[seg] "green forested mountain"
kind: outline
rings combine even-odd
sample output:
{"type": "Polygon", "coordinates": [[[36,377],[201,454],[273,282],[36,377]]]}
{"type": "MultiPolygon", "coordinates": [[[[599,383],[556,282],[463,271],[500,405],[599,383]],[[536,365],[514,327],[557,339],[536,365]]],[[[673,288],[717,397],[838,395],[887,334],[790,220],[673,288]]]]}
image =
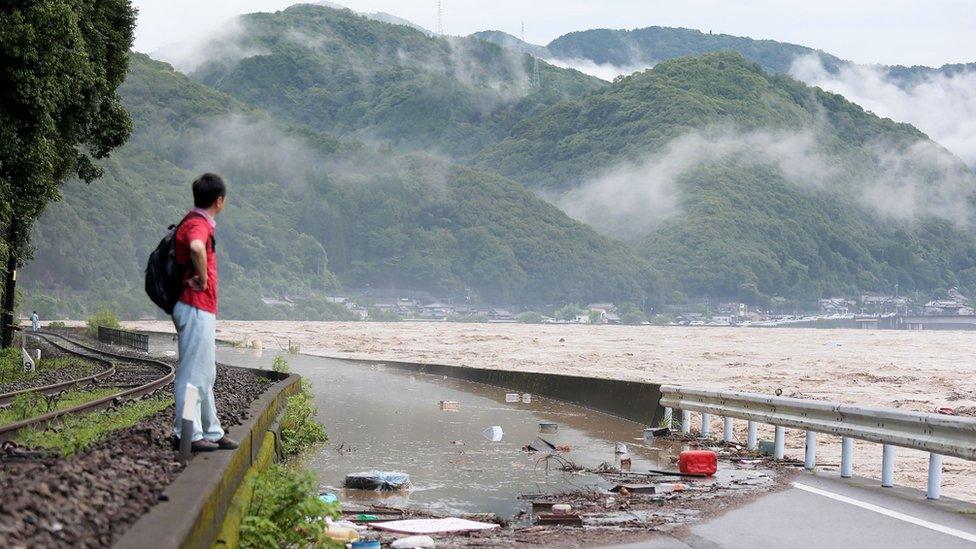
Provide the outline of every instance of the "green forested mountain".
{"type": "MultiPolygon", "coordinates": [[[[89,185],[74,182],[64,188],[64,199],[47,210],[33,236],[36,253],[23,278],[33,306],[60,307],[72,313],[102,303],[130,315],[153,310],[141,291],[141,271],[147,254],[169,224],[177,220],[189,204],[189,181],[203,169],[219,171],[230,179],[229,206],[219,221],[217,240],[221,263],[224,317],[243,318],[281,314],[261,306],[260,295],[302,295],[329,290],[339,285],[425,289],[441,295],[464,294],[491,300],[639,299],[647,288],[648,270],[627,247],[599,235],[504,177],[451,164],[440,158],[416,153],[402,156],[278,123],[263,113],[190,79],[143,55],[134,55],[122,94],[136,124],[132,140],[106,163],[107,177],[89,185]]],[[[307,303],[308,317],[327,317],[339,313],[320,303],[307,303]]]]}
{"type": "MultiPolygon", "coordinates": [[[[141,269],[150,248],[189,204],[188,184],[201,170],[219,171],[230,179],[230,203],[218,230],[225,317],[340,317],[344,312],[315,297],[341,286],[427,290],[439,296],[466,295],[497,303],[556,303],[595,300],[666,302],[708,295],[762,303],[776,296],[809,301],[828,294],[887,289],[929,291],[956,285],[976,292],[976,246],[972,226],[974,175],[958,160],[913,127],[877,117],[840,97],[802,84],[781,74],[784,61],[769,43],[748,46],[761,65],[729,52],[676,58],[610,84],[491,44],[499,32],[461,39],[433,37],[408,26],[379,22],[342,9],[300,4],[278,13],[245,15],[183,65],[190,77],[137,53],[122,92],[135,124],[132,140],[105,163],[107,176],[89,186],[72,182],[42,219],[34,234],[35,258],[22,276],[33,303],[74,312],[104,304],[130,315],[153,311],[141,291],[141,269]],[[286,312],[262,305],[261,296],[312,296],[286,312]]],[[[678,56],[680,38],[692,35],[658,30],[654,43],[678,56]]],[[[697,33],[703,44],[728,38],[697,33]]]]}
{"type": "Polygon", "coordinates": [[[804,46],[771,40],[763,40],[701,31],[693,29],[653,26],[634,30],[612,29],[594,29],[572,32],[558,37],[545,46],[530,44],[506,33],[498,31],[484,31],[471,35],[516,51],[523,51],[539,57],[569,60],[587,60],[600,65],[612,65],[622,67],[647,67],[669,59],[712,52],[728,51],[735,52],[761,65],[765,71],[787,73],[796,57],[817,54],[828,71],[845,62],[835,56],[804,46]]]}
{"type": "Polygon", "coordinates": [[[766,74],[760,66],[729,52],[667,61],[582,97],[569,99],[515,126],[510,137],[484,151],[481,164],[543,191],[587,221],[599,225],[622,210],[630,212],[615,223],[606,223],[611,234],[635,225],[647,230],[627,235],[675,289],[687,295],[737,295],[747,299],[775,295],[814,298],[827,293],[894,287],[925,290],[957,284],[972,287],[976,282],[976,254],[970,218],[976,179],[963,163],[911,126],[880,118],[841,98],[783,76],[766,74]],[[624,207],[642,186],[658,185],[666,178],[665,198],[675,201],[670,211],[649,201],[643,212],[624,207]]]}
{"type": "Polygon", "coordinates": [[[578,72],[554,67],[542,62],[538,63],[539,80],[535,79],[536,63],[533,58],[475,38],[431,37],[417,29],[375,21],[347,10],[314,5],[296,5],[280,12],[253,14],[238,18],[235,31],[204,47],[216,52],[213,58],[194,68],[192,77],[290,122],[306,125],[315,130],[364,139],[380,138],[402,148],[437,151],[459,156],[474,154],[487,143],[504,134],[520,118],[563,99],[603,86],[601,81],[578,72]]]}

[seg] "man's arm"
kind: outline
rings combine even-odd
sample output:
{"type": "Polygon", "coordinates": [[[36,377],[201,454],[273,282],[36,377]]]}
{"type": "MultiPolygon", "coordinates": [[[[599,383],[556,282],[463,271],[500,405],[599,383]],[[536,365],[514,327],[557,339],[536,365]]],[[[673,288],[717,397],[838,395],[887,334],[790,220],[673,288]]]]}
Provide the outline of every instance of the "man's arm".
{"type": "Polygon", "coordinates": [[[205,291],[208,287],[207,255],[206,244],[200,240],[192,240],[189,245],[190,251],[190,257],[196,273],[189,281],[190,286],[196,290],[205,291]]]}

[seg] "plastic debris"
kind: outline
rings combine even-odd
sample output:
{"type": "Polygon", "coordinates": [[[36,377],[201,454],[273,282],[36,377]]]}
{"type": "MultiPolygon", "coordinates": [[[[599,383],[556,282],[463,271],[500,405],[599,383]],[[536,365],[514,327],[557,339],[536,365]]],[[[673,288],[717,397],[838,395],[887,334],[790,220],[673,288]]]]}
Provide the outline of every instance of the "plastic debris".
{"type": "Polygon", "coordinates": [[[956,412],[954,408],[947,406],[938,406],[935,411],[937,414],[948,415],[956,415],[956,412]]]}
{"type": "Polygon", "coordinates": [[[334,522],[330,517],[326,517],[326,524],[327,528],[325,534],[331,539],[337,542],[344,543],[353,542],[359,540],[359,533],[357,529],[334,522]]]}
{"type": "Polygon", "coordinates": [[[582,527],[583,526],[582,519],[579,514],[540,514],[537,519],[537,524],[542,525],[546,524],[551,525],[559,524],[560,525],[566,525],[582,527]]]}
{"type": "Polygon", "coordinates": [[[344,487],[348,488],[381,491],[394,491],[410,487],[410,479],[408,474],[399,472],[373,471],[366,472],[356,473],[346,475],[344,487]]]}
{"type": "Polygon", "coordinates": [[[618,454],[629,454],[626,444],[621,442],[617,442],[615,445],[615,453],[618,454]]]}
{"type": "Polygon", "coordinates": [[[482,431],[482,435],[487,439],[492,442],[498,442],[502,440],[504,433],[501,426],[491,426],[486,428],[482,431]]]}
{"type": "Polygon", "coordinates": [[[625,496],[624,491],[625,490],[630,493],[647,493],[652,494],[656,493],[656,485],[652,484],[624,484],[616,486],[609,491],[614,492],[618,492],[625,496]]]}
{"type": "Polygon", "coordinates": [[[710,450],[687,450],[680,453],[678,462],[680,473],[687,474],[692,474],[713,475],[717,470],[717,456],[715,452],[710,450]]]}
{"type": "Polygon", "coordinates": [[[414,519],[375,523],[371,527],[392,532],[411,534],[423,534],[454,533],[499,528],[498,524],[479,522],[454,517],[439,519],[414,519]]]}
{"type": "Polygon", "coordinates": [[[572,506],[568,504],[554,504],[551,508],[552,514],[561,515],[568,514],[572,510],[572,506]]]}
{"type": "Polygon", "coordinates": [[[539,431],[542,433],[548,433],[546,434],[556,433],[558,430],[558,424],[551,422],[539,422],[539,431]]]}
{"type": "Polygon", "coordinates": [[[435,542],[430,536],[424,535],[412,536],[398,539],[392,542],[391,547],[394,549],[426,549],[435,547],[435,542]]]}
{"type": "Polygon", "coordinates": [[[519,402],[521,396],[517,393],[506,393],[506,395],[505,399],[507,403],[512,403],[519,402]]]}
{"type": "Polygon", "coordinates": [[[671,429],[667,427],[661,428],[644,428],[644,438],[647,439],[655,437],[663,437],[671,435],[671,429]]]}
{"type": "Polygon", "coordinates": [[[524,446],[522,449],[527,452],[551,452],[556,450],[556,446],[550,442],[540,437],[536,437],[532,442],[524,446]]]}
{"type": "Polygon", "coordinates": [[[447,400],[445,401],[440,401],[439,406],[441,411],[459,411],[460,407],[460,401],[453,401],[447,400]]]}
{"type": "Polygon", "coordinates": [[[531,403],[532,399],[532,395],[529,393],[523,393],[522,396],[522,402],[525,403],[531,403]]]}
{"type": "Polygon", "coordinates": [[[319,493],[319,499],[323,502],[327,504],[337,503],[338,499],[336,495],[331,493],[319,493]]]}
{"type": "Polygon", "coordinates": [[[381,544],[379,540],[360,540],[352,542],[351,547],[353,549],[381,549],[381,544]]]}

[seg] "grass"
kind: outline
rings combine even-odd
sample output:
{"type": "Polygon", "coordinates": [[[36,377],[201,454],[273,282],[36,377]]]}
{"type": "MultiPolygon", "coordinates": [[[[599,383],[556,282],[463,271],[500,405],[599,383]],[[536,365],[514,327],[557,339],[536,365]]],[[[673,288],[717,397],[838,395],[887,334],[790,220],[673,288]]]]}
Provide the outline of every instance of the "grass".
{"type": "Polygon", "coordinates": [[[113,411],[98,411],[86,414],[64,418],[63,423],[54,429],[42,429],[30,428],[21,430],[15,439],[17,443],[27,447],[54,450],[67,457],[89,446],[108,433],[130,427],[173,404],[173,400],[169,398],[155,398],[143,400],[138,400],[113,411]]]}
{"type": "Polygon", "coordinates": [[[0,410],[0,426],[55,411],[72,407],[118,393],[118,388],[106,387],[89,391],[79,390],[72,390],[61,396],[47,397],[38,393],[26,393],[18,396],[6,410],[0,410]]]}
{"type": "Polygon", "coordinates": [[[4,384],[28,381],[47,371],[60,370],[79,365],[83,374],[88,375],[95,371],[95,363],[71,357],[63,357],[43,358],[35,363],[37,369],[33,372],[27,372],[23,371],[21,352],[18,347],[0,350],[0,384],[4,384]]]}

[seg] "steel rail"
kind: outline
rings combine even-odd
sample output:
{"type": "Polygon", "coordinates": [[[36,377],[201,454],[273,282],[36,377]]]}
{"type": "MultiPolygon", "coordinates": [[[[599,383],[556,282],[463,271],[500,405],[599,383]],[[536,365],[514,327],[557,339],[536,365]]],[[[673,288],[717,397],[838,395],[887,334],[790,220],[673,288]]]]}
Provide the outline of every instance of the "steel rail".
{"type": "MultiPolygon", "coordinates": [[[[115,365],[109,362],[107,367],[100,372],[93,374],[47,385],[38,387],[32,387],[0,394],[0,407],[10,403],[17,397],[23,394],[38,392],[46,396],[54,394],[68,388],[85,384],[92,381],[99,381],[104,378],[112,376],[116,371],[115,365]]],[[[47,342],[54,345],[51,341],[46,338],[42,337],[47,342]]]]}
{"type": "Polygon", "coordinates": [[[72,407],[54,411],[38,416],[0,426],[0,441],[9,440],[21,429],[26,427],[45,424],[66,416],[110,407],[117,399],[138,397],[153,391],[173,380],[175,374],[174,369],[171,365],[154,359],[128,356],[100,350],[85,345],[58,334],[47,332],[33,332],[32,334],[41,338],[68,353],[99,361],[105,364],[112,364],[107,360],[94,355],[99,355],[129,362],[138,362],[147,363],[160,369],[162,376],[154,380],[126,390],[72,407]],[[56,342],[51,338],[56,338],[64,341],[71,345],[85,349],[87,353],[72,349],[62,344],[56,342]]]}

